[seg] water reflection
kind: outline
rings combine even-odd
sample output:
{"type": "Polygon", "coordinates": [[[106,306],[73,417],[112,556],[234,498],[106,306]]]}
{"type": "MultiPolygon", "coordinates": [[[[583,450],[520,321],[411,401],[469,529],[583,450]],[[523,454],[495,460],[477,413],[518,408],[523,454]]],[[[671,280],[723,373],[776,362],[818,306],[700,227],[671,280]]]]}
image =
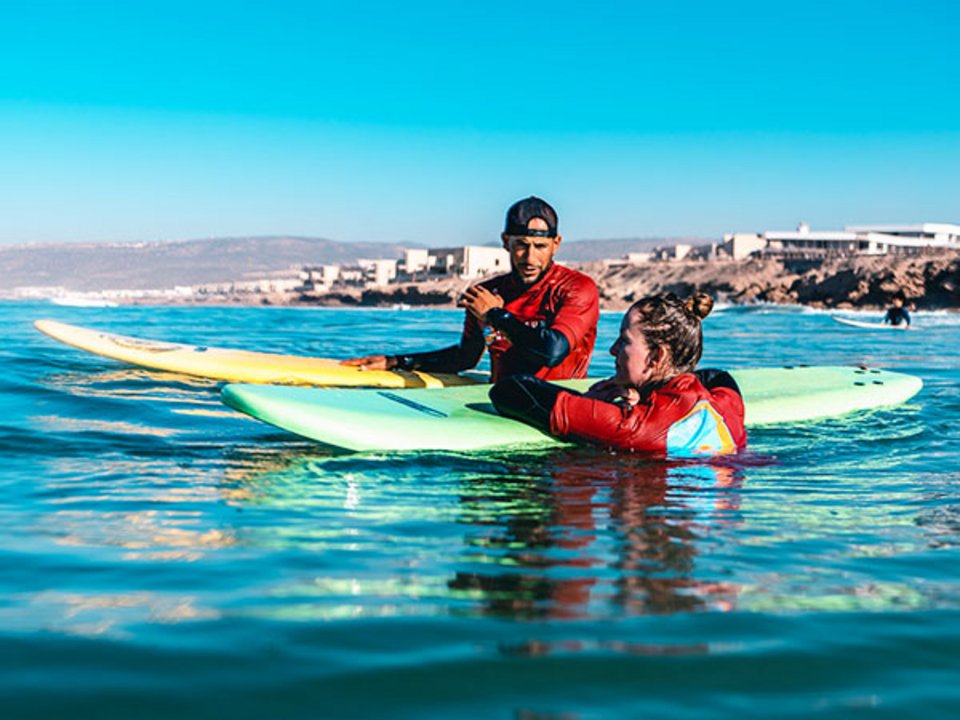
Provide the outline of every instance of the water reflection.
{"type": "Polygon", "coordinates": [[[339,617],[348,606],[352,617],[407,615],[485,615],[521,620],[594,618],[732,608],[738,591],[733,584],[698,577],[696,562],[722,528],[739,524],[741,469],[724,465],[666,464],[578,448],[520,455],[439,453],[333,456],[272,453],[237,454],[229,461],[221,491],[229,503],[259,511],[256,516],[244,513],[245,526],[234,528],[238,543],[258,549],[312,554],[316,574],[306,573],[272,588],[272,605],[256,609],[256,614],[314,619],[339,617]]]}
{"type": "Polygon", "coordinates": [[[482,476],[465,480],[460,522],[469,526],[464,539],[469,549],[462,558],[469,567],[458,569],[448,585],[455,593],[476,599],[479,613],[526,619],[572,619],[611,614],[632,615],[732,608],[738,591],[731,583],[703,581],[695,575],[695,561],[701,550],[700,541],[721,526],[738,522],[740,474],[733,466],[672,464],[578,449],[556,453],[544,466],[517,464],[510,476],[497,480],[482,476]]]}

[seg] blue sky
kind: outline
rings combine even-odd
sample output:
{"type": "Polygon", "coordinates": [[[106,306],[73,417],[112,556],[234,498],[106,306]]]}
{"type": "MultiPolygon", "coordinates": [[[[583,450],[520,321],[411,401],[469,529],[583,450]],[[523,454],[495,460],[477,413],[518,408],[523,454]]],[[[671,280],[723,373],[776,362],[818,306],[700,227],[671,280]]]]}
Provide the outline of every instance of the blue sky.
{"type": "Polygon", "coordinates": [[[353,4],[297,1],[34,2],[5,6],[0,23],[0,242],[173,240],[226,235],[295,234],[339,239],[447,244],[495,241],[507,206],[517,198],[537,193],[557,206],[566,239],[669,236],[719,237],[723,232],[791,228],[801,219],[820,229],[867,223],[960,222],[960,55],[955,51],[960,4],[949,1],[661,2],[358,2],[353,4]]]}

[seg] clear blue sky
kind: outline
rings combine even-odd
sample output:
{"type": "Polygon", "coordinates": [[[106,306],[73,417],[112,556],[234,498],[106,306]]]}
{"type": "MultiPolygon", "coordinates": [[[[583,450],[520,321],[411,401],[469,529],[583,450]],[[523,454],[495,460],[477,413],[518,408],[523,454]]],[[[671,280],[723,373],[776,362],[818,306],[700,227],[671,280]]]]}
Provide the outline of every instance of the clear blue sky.
{"type": "Polygon", "coordinates": [[[718,236],[724,232],[791,228],[801,219],[822,230],[863,223],[960,222],[960,4],[950,0],[877,0],[584,2],[371,2],[174,0],[130,2],[36,0],[5,5],[0,22],[0,242],[173,240],[226,235],[294,234],[356,240],[442,243],[495,241],[507,206],[516,198],[538,193],[556,205],[566,239],[647,236],[718,236]]]}

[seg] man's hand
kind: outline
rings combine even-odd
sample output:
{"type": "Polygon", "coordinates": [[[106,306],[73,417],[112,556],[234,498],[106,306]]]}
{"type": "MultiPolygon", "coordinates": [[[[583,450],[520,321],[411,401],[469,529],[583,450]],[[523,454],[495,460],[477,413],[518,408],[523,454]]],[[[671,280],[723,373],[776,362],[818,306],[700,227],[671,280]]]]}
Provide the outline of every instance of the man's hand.
{"type": "Polygon", "coordinates": [[[640,392],[635,388],[622,386],[616,383],[613,377],[598,382],[589,388],[585,395],[587,397],[613,403],[624,404],[631,406],[636,405],[640,400],[640,392]]]}
{"type": "Polygon", "coordinates": [[[466,289],[464,293],[458,301],[458,306],[464,308],[479,321],[483,322],[488,311],[494,308],[502,308],[504,304],[502,297],[491,292],[485,288],[479,285],[474,285],[466,289]]]}
{"type": "Polygon", "coordinates": [[[346,359],[340,362],[341,365],[357,367],[361,370],[390,370],[396,367],[397,363],[396,357],[391,356],[375,355],[346,359]]]}

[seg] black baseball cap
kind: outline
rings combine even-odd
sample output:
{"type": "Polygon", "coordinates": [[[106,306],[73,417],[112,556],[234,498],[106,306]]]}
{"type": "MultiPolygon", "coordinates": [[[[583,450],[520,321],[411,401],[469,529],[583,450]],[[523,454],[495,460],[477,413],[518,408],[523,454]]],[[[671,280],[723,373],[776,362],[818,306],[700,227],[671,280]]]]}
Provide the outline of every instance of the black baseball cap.
{"type": "Polygon", "coordinates": [[[504,233],[509,236],[515,236],[556,237],[558,222],[556,210],[545,201],[535,196],[531,196],[513,204],[507,212],[504,233]],[[548,230],[534,230],[528,229],[529,222],[536,218],[543,220],[548,226],[548,230]]]}

